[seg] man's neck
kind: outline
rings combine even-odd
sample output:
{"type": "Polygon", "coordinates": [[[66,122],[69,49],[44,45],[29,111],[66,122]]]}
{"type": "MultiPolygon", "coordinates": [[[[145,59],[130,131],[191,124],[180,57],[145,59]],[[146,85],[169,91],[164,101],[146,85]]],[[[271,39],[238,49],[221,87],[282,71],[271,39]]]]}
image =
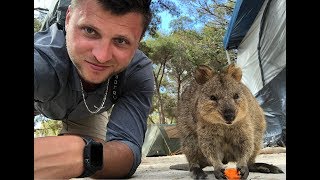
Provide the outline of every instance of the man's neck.
{"type": "Polygon", "coordinates": [[[85,92],[91,92],[98,88],[100,84],[95,84],[86,82],[85,80],[81,79],[82,85],[83,83],[83,88],[85,92]]]}

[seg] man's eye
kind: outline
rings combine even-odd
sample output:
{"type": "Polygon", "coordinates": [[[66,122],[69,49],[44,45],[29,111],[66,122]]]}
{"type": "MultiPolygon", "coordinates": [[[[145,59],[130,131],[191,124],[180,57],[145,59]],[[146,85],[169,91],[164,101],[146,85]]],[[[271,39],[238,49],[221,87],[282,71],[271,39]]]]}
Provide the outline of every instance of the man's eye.
{"type": "Polygon", "coordinates": [[[120,45],[125,45],[130,43],[125,39],[123,38],[117,38],[113,41],[116,41],[114,42],[120,45]]]}
{"type": "Polygon", "coordinates": [[[91,28],[85,27],[87,28],[84,28],[85,33],[89,35],[95,35],[95,31],[91,28]]]}

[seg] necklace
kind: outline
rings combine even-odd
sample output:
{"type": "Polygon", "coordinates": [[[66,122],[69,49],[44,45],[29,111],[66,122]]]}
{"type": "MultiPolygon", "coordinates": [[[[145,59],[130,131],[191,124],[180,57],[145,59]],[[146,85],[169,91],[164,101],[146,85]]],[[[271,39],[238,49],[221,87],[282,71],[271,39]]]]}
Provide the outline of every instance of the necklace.
{"type": "Polygon", "coordinates": [[[92,114],[94,114],[98,112],[102,109],[106,99],[108,92],[109,80],[108,78],[107,85],[107,86],[103,100],[99,108],[98,108],[94,106],[96,109],[95,111],[90,110],[86,102],[84,93],[83,86],[81,80],[80,81],[81,88],[83,100],[86,107],[88,111],[92,114]]]}

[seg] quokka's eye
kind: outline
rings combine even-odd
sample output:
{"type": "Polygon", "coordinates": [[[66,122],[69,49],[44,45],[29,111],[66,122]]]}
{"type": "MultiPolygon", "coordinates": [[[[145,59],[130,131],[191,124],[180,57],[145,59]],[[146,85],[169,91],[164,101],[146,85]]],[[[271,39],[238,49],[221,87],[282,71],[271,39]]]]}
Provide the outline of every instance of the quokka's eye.
{"type": "Polygon", "coordinates": [[[236,95],[235,93],[233,97],[235,100],[240,98],[239,97],[238,93],[237,92],[236,95]]]}
{"type": "Polygon", "coordinates": [[[217,101],[218,100],[216,96],[212,95],[211,97],[210,95],[210,99],[214,101],[217,101]]]}

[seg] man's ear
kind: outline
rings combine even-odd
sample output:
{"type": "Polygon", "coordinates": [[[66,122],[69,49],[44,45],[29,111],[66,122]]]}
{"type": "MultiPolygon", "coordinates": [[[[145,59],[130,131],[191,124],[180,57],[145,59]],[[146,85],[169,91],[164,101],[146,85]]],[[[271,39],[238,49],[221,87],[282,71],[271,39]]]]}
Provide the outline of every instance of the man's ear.
{"type": "Polygon", "coordinates": [[[67,27],[69,23],[70,18],[70,14],[72,10],[71,9],[71,5],[69,5],[67,10],[66,13],[65,27],[66,30],[67,28],[67,27]]]}

